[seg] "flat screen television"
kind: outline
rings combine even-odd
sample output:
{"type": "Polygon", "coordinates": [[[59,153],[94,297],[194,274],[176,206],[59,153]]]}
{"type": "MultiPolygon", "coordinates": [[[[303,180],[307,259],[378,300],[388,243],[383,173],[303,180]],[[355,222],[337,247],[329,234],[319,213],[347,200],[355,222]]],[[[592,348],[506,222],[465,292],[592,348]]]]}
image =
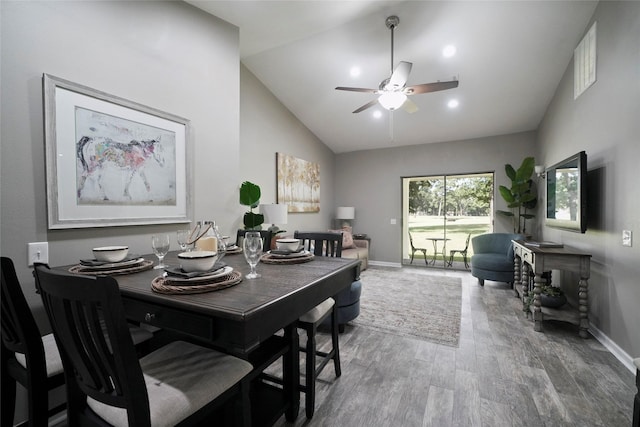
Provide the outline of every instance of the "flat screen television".
{"type": "Polygon", "coordinates": [[[587,202],[586,198],[587,166],[586,152],[582,151],[546,169],[545,173],[546,179],[546,214],[545,225],[551,227],[584,233],[587,227],[587,202]]]}

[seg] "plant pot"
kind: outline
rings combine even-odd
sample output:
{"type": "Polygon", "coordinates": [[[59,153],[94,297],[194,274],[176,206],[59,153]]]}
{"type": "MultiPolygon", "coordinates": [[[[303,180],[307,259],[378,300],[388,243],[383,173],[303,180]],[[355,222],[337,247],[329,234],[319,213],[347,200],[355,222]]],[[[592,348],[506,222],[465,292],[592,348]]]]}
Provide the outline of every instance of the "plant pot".
{"type": "Polygon", "coordinates": [[[541,306],[551,308],[558,308],[564,305],[567,301],[566,297],[565,295],[555,296],[551,296],[544,294],[540,294],[540,300],[541,306]]]}

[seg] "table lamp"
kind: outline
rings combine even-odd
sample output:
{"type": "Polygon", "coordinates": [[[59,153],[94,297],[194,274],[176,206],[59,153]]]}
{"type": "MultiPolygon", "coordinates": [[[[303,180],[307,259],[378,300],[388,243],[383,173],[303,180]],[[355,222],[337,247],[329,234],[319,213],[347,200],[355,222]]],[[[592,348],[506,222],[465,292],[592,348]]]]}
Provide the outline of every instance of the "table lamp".
{"type": "Polygon", "coordinates": [[[351,222],[355,217],[355,207],[337,207],[336,212],[336,219],[342,220],[342,227],[351,227],[351,222]]]}
{"type": "Polygon", "coordinates": [[[276,224],[287,224],[288,208],[287,204],[260,204],[259,207],[260,213],[264,215],[264,222],[273,224],[268,229],[274,236],[279,232],[284,232],[284,230],[281,231],[276,224]]]}

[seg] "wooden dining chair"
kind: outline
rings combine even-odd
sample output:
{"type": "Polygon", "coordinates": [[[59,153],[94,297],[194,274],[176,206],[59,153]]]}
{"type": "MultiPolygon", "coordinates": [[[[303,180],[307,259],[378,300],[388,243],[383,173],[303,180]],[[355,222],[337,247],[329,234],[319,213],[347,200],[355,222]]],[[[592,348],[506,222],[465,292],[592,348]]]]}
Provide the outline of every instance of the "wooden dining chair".
{"type": "Polygon", "coordinates": [[[74,426],[103,425],[147,427],[153,425],[201,425],[232,397],[241,396],[241,414],[243,426],[250,425],[250,413],[248,383],[246,379],[252,368],[251,364],[238,358],[182,341],[174,341],[138,359],[128,328],[118,285],[114,278],[106,276],[92,277],[51,270],[45,264],[35,264],[36,281],[59,348],[66,382],[68,424],[74,426]],[[107,326],[102,329],[101,320],[107,326]]]}
{"type": "Polygon", "coordinates": [[[237,237],[236,242],[237,246],[242,247],[242,241],[246,233],[250,231],[258,231],[262,237],[263,243],[263,251],[266,253],[270,248],[272,237],[272,232],[268,230],[255,230],[237,229],[237,237]]]}
{"type": "MultiPolygon", "coordinates": [[[[300,329],[304,329],[307,336],[307,344],[300,350],[306,353],[305,368],[306,383],[300,386],[305,395],[305,412],[308,419],[312,419],[315,409],[315,384],[317,378],[329,361],[333,359],[336,378],[340,377],[341,373],[338,338],[339,330],[336,305],[334,298],[329,298],[299,318],[297,325],[300,329]],[[328,352],[323,352],[316,349],[316,335],[318,326],[331,315],[330,327],[331,331],[332,349],[328,352]],[[317,366],[316,357],[322,358],[317,366]]],[[[311,251],[317,256],[340,257],[342,252],[342,233],[324,232],[303,232],[295,231],[294,238],[300,239],[305,249],[311,251]]]]}
{"type": "Polygon", "coordinates": [[[419,247],[415,247],[414,244],[411,232],[409,232],[410,244],[412,252],[411,255],[410,262],[412,265],[414,258],[415,252],[419,251],[423,253],[424,259],[428,267],[428,261],[426,253],[427,253],[427,249],[425,248],[419,247]]]}
{"type": "Polygon", "coordinates": [[[12,260],[6,257],[1,257],[1,383],[2,381],[1,426],[12,426],[15,414],[16,388],[17,382],[27,390],[28,412],[28,421],[30,426],[47,426],[49,417],[61,412],[65,409],[65,403],[49,409],[48,392],[65,384],[62,364],[56,343],[52,334],[42,336],[23,293],[12,260]]]}

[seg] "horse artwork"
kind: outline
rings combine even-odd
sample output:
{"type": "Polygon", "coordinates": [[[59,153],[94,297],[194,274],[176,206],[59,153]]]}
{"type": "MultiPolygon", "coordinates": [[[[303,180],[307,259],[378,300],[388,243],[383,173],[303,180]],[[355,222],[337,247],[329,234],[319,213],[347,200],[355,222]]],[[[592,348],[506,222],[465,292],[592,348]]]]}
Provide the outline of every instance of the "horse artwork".
{"type": "MultiPolygon", "coordinates": [[[[175,150],[175,137],[171,132],[112,116],[82,109],[77,109],[78,127],[76,131],[77,199],[78,205],[176,205],[175,174],[175,161],[167,161],[165,154],[167,148],[175,150]],[[159,135],[151,137],[155,133],[159,135]]],[[[166,156],[170,159],[175,156],[166,156]]]]}

